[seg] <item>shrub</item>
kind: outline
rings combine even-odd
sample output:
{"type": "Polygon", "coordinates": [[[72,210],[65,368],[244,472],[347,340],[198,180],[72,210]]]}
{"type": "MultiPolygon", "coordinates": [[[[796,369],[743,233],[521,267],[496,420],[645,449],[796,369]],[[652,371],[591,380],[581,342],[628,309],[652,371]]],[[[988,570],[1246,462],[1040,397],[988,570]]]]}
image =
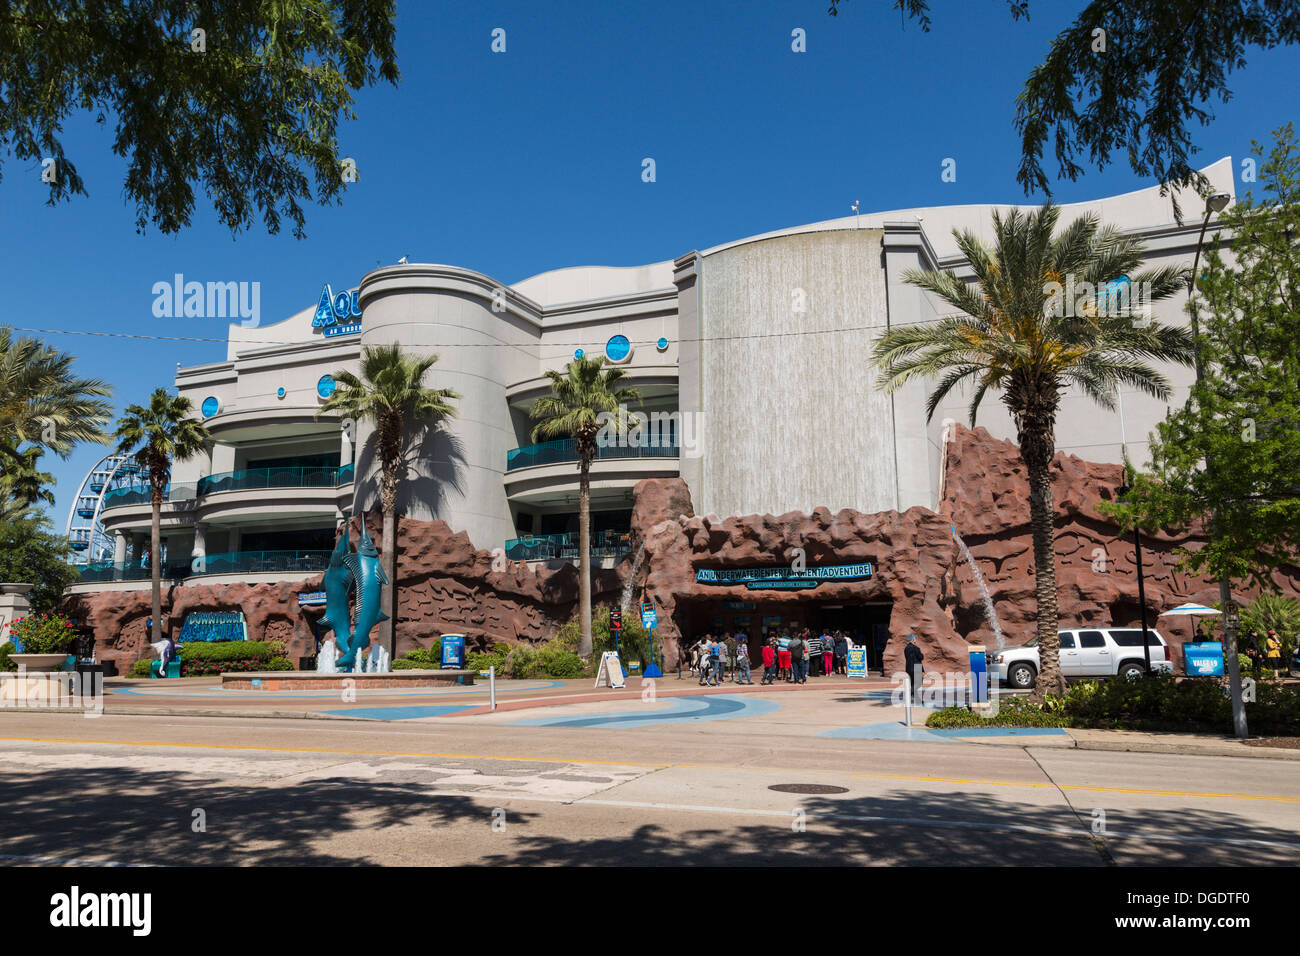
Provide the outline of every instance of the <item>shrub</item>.
{"type": "Polygon", "coordinates": [[[10,631],[17,644],[21,645],[24,653],[36,654],[70,652],[76,639],[76,633],[68,619],[63,614],[39,614],[17,619],[10,624],[10,631]]]}
{"type": "Polygon", "coordinates": [[[17,664],[11,660],[9,655],[15,652],[15,648],[12,642],[7,641],[2,645],[0,645],[0,672],[5,671],[15,671],[17,668],[17,664]]]}
{"type": "Polygon", "coordinates": [[[184,643],[181,653],[182,662],[218,662],[244,660],[267,660],[284,656],[284,643],[277,641],[243,641],[199,642],[184,643]]]}
{"type": "Polygon", "coordinates": [[[292,661],[286,657],[277,657],[266,661],[262,669],[268,671],[285,671],[294,669],[292,661]]]}
{"type": "Polygon", "coordinates": [[[1063,712],[1061,698],[1049,698],[1042,704],[1032,703],[1024,698],[1012,697],[1000,699],[998,711],[995,715],[986,717],[964,707],[948,707],[934,712],[927,718],[926,726],[937,729],[983,727],[1022,727],[1029,728],[1064,727],[1069,725],[1069,717],[1063,712]]]}
{"type": "MultiPolygon", "coordinates": [[[[507,654],[503,652],[497,652],[495,650],[491,653],[477,652],[471,652],[466,655],[466,668],[475,671],[486,671],[491,667],[496,667],[496,674],[503,675],[504,673],[507,654]]],[[[508,647],[508,645],[495,645],[495,647],[508,647]]]]}
{"type": "Polygon", "coordinates": [[[133,678],[149,678],[152,661],[149,659],[136,660],[127,676],[133,678]]]}

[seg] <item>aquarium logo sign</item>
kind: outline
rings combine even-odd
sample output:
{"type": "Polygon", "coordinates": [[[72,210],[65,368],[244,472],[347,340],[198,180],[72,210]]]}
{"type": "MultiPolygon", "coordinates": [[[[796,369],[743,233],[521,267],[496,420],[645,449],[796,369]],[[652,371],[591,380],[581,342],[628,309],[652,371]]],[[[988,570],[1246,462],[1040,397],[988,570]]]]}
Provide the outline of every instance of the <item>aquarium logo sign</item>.
{"type": "Polygon", "coordinates": [[[359,333],[361,329],[360,321],[362,314],[359,302],[359,291],[341,291],[335,294],[328,282],[323,289],[312,322],[312,326],[321,330],[325,337],[359,333]]]}

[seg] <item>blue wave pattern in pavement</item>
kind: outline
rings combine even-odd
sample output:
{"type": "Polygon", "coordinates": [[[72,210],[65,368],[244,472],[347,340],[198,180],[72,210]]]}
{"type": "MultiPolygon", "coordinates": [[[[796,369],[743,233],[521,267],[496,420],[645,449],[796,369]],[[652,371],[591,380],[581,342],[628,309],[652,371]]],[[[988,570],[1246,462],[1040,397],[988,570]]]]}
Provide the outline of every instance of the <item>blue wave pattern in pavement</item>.
{"type": "Polygon", "coordinates": [[[467,710],[474,709],[480,705],[443,705],[439,706],[403,706],[356,708],[322,711],[322,713],[364,719],[387,721],[416,719],[442,716],[467,710]]]}
{"type": "Polygon", "coordinates": [[[779,709],[779,704],[771,701],[730,695],[670,699],[667,706],[615,713],[577,716],[558,716],[535,718],[512,722],[516,726],[534,726],[623,729],[662,724],[672,724],[700,721],[724,720],[768,714],[779,709]]]}

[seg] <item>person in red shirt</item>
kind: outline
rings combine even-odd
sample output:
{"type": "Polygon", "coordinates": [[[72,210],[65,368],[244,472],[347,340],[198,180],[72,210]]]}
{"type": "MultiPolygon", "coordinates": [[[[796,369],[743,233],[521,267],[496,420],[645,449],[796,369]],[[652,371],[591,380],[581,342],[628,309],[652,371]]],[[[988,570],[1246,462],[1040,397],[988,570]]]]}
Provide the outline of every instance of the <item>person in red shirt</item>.
{"type": "MultiPolygon", "coordinates": [[[[792,680],[792,657],[788,643],[778,647],[778,658],[779,670],[778,677],[783,678],[787,681],[792,680]]],[[[788,638],[783,638],[782,641],[788,641],[788,638]]]]}
{"type": "Polygon", "coordinates": [[[764,673],[761,683],[766,685],[774,682],[776,675],[775,671],[776,659],[775,640],[769,640],[762,648],[762,659],[764,667],[764,673]]]}

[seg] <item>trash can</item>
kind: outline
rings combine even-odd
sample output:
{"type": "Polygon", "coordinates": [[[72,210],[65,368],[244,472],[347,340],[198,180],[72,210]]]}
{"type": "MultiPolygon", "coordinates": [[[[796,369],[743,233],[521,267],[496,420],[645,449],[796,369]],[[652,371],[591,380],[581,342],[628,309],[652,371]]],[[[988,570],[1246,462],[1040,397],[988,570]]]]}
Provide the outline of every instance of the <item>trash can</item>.
{"type": "Polygon", "coordinates": [[[308,656],[303,656],[299,658],[299,671],[315,671],[317,664],[317,659],[316,655],[310,655],[308,656]]]}
{"type": "Polygon", "coordinates": [[[102,682],[105,671],[105,665],[79,661],[75,667],[79,692],[83,698],[89,698],[98,697],[102,690],[102,682]]]}

